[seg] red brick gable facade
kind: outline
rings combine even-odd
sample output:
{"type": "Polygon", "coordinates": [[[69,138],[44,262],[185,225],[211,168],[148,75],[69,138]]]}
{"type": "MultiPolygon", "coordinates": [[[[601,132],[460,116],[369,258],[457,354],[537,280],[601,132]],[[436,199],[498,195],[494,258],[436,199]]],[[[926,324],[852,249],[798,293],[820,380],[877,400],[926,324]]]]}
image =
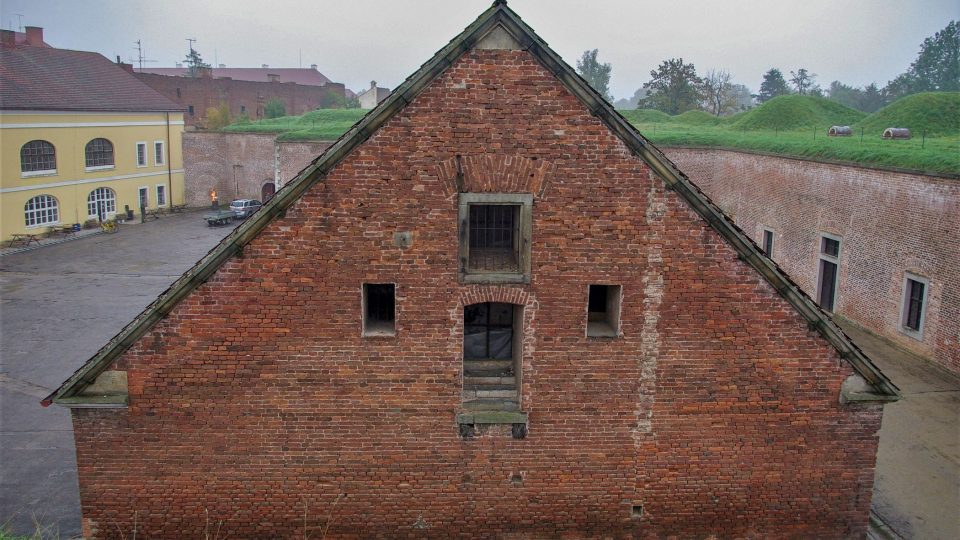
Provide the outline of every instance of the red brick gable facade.
{"type": "Polygon", "coordinates": [[[125,353],[114,367],[129,374],[129,407],[116,410],[73,410],[86,536],[105,539],[135,528],[149,538],[199,536],[208,525],[237,538],[303,536],[363,537],[618,536],[863,536],[869,507],[881,406],[839,404],[840,385],[853,369],[705,222],[526,51],[476,50],[468,52],[277,219],[125,353]],[[492,426],[463,438],[455,420],[461,409],[463,306],[487,300],[523,305],[520,408],[529,415],[526,438],[514,439],[508,426],[492,426]],[[457,280],[457,155],[465,191],[534,193],[531,284],[463,285],[457,280]],[[587,285],[612,282],[622,286],[621,338],[585,337],[587,285]],[[361,337],[361,284],[396,283],[396,336],[361,337]],[[401,249],[394,243],[395,232],[412,232],[412,246],[401,249]]]}

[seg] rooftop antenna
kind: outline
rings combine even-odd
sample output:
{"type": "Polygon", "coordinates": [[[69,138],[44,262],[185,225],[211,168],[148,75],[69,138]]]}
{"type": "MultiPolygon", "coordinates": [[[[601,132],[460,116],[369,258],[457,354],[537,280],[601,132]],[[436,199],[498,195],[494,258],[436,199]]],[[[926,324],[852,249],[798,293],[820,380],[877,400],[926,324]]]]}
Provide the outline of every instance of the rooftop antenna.
{"type": "MultiPolygon", "coordinates": [[[[143,51],[141,40],[137,40],[135,43],[136,45],[136,49],[138,52],[137,59],[134,61],[138,62],[139,68],[141,71],[143,68],[143,63],[148,62],[156,62],[156,60],[152,60],[146,59],[146,55],[143,51]]],[[[131,63],[135,60],[134,59],[130,59],[131,63]]]]}
{"type": "Polygon", "coordinates": [[[24,28],[22,24],[22,19],[24,15],[20,14],[15,14],[18,18],[18,27],[20,32],[24,32],[24,28]]]}
{"type": "Polygon", "coordinates": [[[189,44],[189,52],[192,54],[194,51],[193,47],[193,43],[197,41],[197,39],[195,38],[186,38],[189,44]]]}

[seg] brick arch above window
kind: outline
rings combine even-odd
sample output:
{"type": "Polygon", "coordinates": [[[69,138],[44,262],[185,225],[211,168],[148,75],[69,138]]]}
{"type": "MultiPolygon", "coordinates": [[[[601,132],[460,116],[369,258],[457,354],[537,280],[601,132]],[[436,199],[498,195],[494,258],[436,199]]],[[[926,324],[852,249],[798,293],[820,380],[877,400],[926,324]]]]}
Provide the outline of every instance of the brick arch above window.
{"type": "Polygon", "coordinates": [[[56,154],[54,145],[46,140],[33,140],[24,144],[21,148],[20,152],[21,172],[25,173],[56,172],[56,154]]]}
{"type": "Polygon", "coordinates": [[[112,143],[108,140],[104,138],[95,138],[88,142],[85,147],[85,168],[92,168],[110,167],[114,166],[114,149],[112,143]]]}
{"type": "Polygon", "coordinates": [[[555,170],[555,163],[535,157],[528,157],[516,155],[483,154],[479,155],[455,156],[438,164],[438,176],[448,196],[461,192],[488,193],[531,193],[537,198],[544,198],[555,170]]]}

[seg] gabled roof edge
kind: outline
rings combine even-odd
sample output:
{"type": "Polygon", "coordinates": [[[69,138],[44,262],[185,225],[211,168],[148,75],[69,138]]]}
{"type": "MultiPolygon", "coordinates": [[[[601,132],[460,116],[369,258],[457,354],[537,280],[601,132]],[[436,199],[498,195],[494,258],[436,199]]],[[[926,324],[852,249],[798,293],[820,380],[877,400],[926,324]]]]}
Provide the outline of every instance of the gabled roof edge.
{"type": "Polygon", "coordinates": [[[276,193],[274,197],[255,214],[226,237],[192,268],[184,274],[59,387],[41,402],[45,406],[76,395],[92,383],[109,365],[170,312],[181,300],[206,281],[230,258],[237,254],[271,222],[295,202],[344,158],[410,102],[428,85],[496,25],[500,24],[597,117],[607,125],[635,154],[646,162],[664,181],[667,187],[682,196],[738,253],[742,259],[755,269],[815,328],[836,348],[842,357],[882,395],[894,399],[899,396],[898,389],[815,303],[771,260],[694,184],[658,149],[646,139],[563,60],[501,0],[497,0],[471,24],[410,76],[388,97],[356,123],[329,148],[276,193]]]}

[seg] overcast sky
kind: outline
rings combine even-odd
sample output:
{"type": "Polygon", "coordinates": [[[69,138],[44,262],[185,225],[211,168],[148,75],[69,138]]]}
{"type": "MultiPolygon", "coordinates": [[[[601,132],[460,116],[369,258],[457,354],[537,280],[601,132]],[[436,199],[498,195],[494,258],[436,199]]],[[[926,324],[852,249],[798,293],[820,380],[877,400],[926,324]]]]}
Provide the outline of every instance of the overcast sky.
{"type": "MultiPolygon", "coordinates": [[[[816,81],[826,88],[835,79],[858,87],[876,81],[880,86],[904,71],[917,54],[921,41],[960,17],[959,0],[676,0],[658,1],[598,0],[509,0],[509,5],[572,66],[584,50],[598,48],[600,60],[613,64],[611,90],[616,98],[628,97],[649,78],[649,72],[666,58],[681,57],[702,73],[711,68],[723,68],[756,93],[764,72],[775,66],[786,74],[803,66],[818,76],[816,81]]],[[[112,59],[119,55],[125,62],[137,58],[134,42],[141,39],[150,67],[171,67],[186,56],[190,37],[206,62],[236,67],[307,67],[314,62],[327,77],[354,90],[366,88],[374,78],[380,86],[395,87],[490,5],[492,0],[279,0],[251,2],[232,0],[1,0],[0,23],[5,30],[23,25],[45,27],[45,41],[56,47],[99,52],[112,59]]]]}

